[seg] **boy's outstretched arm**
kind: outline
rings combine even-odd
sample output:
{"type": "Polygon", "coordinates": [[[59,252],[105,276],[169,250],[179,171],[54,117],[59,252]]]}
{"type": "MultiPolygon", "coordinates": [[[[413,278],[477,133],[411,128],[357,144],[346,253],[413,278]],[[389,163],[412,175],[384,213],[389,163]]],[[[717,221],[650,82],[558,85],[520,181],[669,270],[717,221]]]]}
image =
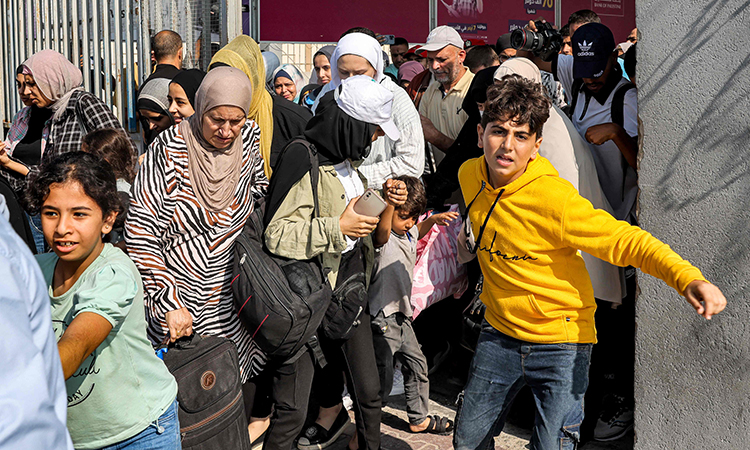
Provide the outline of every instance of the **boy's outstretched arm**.
{"type": "Polygon", "coordinates": [[[458,217],[460,213],[453,211],[441,213],[431,215],[426,219],[418,224],[417,226],[419,233],[418,239],[422,239],[429,231],[433,225],[437,224],[439,226],[446,226],[450,222],[458,217]]]}
{"type": "Polygon", "coordinates": [[[701,280],[695,280],[688,285],[683,294],[687,300],[695,309],[698,314],[710,320],[712,316],[719,313],[726,307],[727,301],[725,297],[719,288],[712,284],[701,280]]]}
{"type": "Polygon", "coordinates": [[[722,311],[726,305],[726,299],[717,287],[707,282],[699,270],[649,233],[637,227],[616,219],[604,211],[594,209],[590,202],[576,193],[572,193],[566,203],[560,238],[570,248],[579,249],[605,261],[622,267],[631,266],[639,268],[645,273],[661,279],[686,298],[699,314],[708,319],[722,311]]]}

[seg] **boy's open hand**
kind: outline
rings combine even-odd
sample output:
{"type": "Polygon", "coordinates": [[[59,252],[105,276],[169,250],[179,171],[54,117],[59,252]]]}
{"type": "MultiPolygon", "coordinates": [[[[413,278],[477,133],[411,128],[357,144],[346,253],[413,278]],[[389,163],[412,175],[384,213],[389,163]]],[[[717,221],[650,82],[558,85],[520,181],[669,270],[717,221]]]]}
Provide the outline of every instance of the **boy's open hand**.
{"type": "Polygon", "coordinates": [[[459,213],[454,211],[445,212],[436,214],[430,216],[438,226],[446,226],[452,221],[459,217],[459,213]]]}
{"type": "Polygon", "coordinates": [[[387,202],[395,207],[398,207],[404,204],[407,200],[408,192],[406,185],[403,181],[391,179],[388,179],[383,185],[383,193],[387,202]]]}
{"type": "Polygon", "coordinates": [[[695,308],[697,313],[703,316],[709,321],[713,315],[720,313],[725,308],[727,301],[725,297],[718,287],[705,281],[695,280],[688,285],[683,294],[690,304],[695,308]]]}

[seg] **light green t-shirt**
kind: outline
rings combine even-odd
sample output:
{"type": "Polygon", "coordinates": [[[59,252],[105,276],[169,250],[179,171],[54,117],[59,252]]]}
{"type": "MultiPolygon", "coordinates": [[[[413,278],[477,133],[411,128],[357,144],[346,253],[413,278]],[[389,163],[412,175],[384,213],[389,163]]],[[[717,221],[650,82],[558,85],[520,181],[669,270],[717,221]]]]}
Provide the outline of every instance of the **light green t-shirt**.
{"type": "Polygon", "coordinates": [[[138,270],[130,259],[118,248],[106,243],[101,253],[67,292],[59,297],[53,297],[51,285],[58,257],[53,252],[36,256],[48,285],[51,302],[53,327],[58,340],[75,317],[82,312],[96,313],[110,322],[113,327],[108,336],[66,382],[68,402],[68,428],[76,449],[95,449],[111,445],[130,438],[144,430],[166,410],[176,398],[178,384],[163,363],[156,355],[147,337],[142,283],[138,270]]]}

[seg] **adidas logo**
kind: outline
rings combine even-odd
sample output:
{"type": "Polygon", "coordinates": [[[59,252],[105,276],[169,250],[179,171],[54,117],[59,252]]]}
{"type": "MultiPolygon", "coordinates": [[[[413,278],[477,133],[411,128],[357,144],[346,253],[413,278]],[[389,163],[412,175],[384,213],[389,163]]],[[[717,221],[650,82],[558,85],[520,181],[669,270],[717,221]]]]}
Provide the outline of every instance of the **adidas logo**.
{"type": "Polygon", "coordinates": [[[581,43],[579,43],[580,50],[584,52],[588,52],[592,46],[594,42],[588,43],[585,40],[581,43]]]}

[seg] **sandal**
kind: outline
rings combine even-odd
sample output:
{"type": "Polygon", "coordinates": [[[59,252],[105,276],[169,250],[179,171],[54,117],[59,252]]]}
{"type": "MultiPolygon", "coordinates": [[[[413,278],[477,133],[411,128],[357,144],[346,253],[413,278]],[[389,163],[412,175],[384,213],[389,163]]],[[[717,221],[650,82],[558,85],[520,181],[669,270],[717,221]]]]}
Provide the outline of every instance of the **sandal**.
{"type": "Polygon", "coordinates": [[[321,450],[333,444],[345,430],[350,422],[348,411],[343,406],[330,429],[331,430],[327,430],[322,426],[317,423],[314,423],[303,431],[297,442],[297,448],[301,450],[321,450]]]}
{"type": "Polygon", "coordinates": [[[426,429],[422,431],[416,433],[427,433],[439,435],[443,436],[452,434],[454,430],[454,422],[446,417],[435,415],[431,415],[433,416],[428,416],[429,422],[426,429]]]}

